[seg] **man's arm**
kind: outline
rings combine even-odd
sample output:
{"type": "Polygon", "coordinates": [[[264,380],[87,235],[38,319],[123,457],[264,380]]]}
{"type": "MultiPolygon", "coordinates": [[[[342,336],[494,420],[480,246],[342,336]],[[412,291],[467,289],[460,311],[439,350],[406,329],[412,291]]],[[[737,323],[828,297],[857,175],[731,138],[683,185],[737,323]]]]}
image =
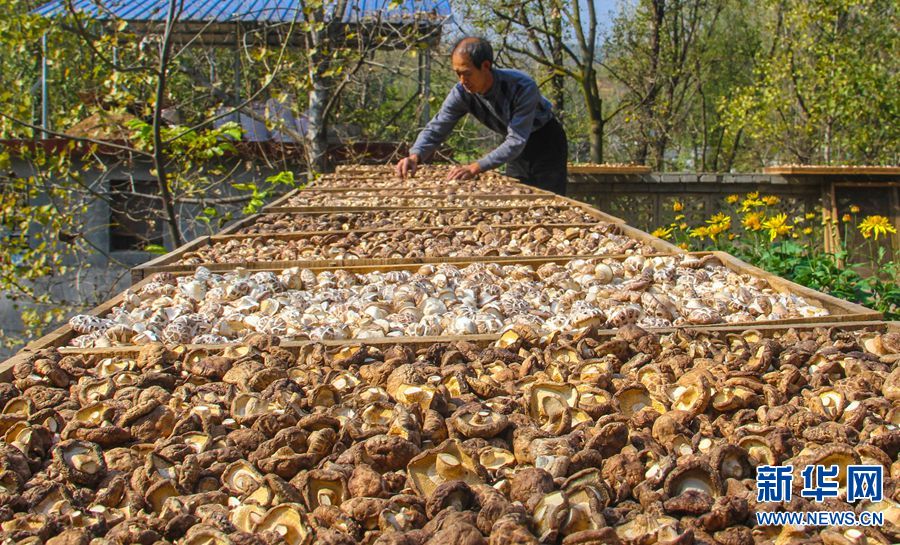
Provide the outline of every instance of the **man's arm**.
{"type": "Polygon", "coordinates": [[[414,155],[421,159],[427,158],[440,144],[444,142],[457,123],[468,111],[468,106],[457,86],[454,87],[445,99],[439,111],[428,123],[418,136],[413,146],[410,150],[410,156],[414,155]]]}
{"type": "Polygon", "coordinates": [[[514,98],[514,107],[507,130],[507,135],[504,142],[477,162],[480,171],[487,171],[513,160],[521,154],[531,133],[534,119],[541,96],[537,84],[531,81],[518,92],[518,96],[514,98]]]}

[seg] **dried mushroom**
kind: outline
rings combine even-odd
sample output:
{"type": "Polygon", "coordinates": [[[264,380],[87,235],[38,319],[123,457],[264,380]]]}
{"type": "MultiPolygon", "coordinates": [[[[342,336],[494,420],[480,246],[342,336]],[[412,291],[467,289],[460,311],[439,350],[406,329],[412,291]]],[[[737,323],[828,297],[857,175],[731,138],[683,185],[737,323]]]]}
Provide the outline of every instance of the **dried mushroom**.
{"type": "Polygon", "coordinates": [[[463,451],[455,440],[447,440],[438,447],[424,452],[412,459],[407,467],[411,486],[421,495],[429,498],[436,488],[447,481],[463,481],[469,484],[476,484],[482,482],[476,461],[463,451]]]}
{"type": "MultiPolygon", "coordinates": [[[[176,279],[177,287],[204,286],[199,297],[162,291],[152,282],[131,293],[104,319],[135,331],[135,336],[102,343],[93,333],[83,333],[71,342],[80,347],[147,344],[148,336],[172,346],[194,343],[238,343],[250,333],[272,338],[321,341],[409,336],[502,334],[500,346],[515,349],[534,335],[546,335],[549,342],[561,332],[586,333],[596,328],[665,327],[715,323],[731,324],[825,316],[828,311],[795,295],[778,292],[762,279],[730,270],[715,260],[686,255],[656,256],[633,254],[626,257],[568,259],[535,268],[529,265],[479,262],[460,267],[444,263],[357,274],[345,270],[314,272],[310,269],[291,268],[280,272],[238,270],[219,274],[199,266],[193,274],[176,279]],[[765,301],[766,312],[758,312],[759,301],[765,301]],[[612,277],[600,281],[607,271],[612,277]]],[[[198,382],[220,378],[244,391],[260,391],[288,373],[291,361],[271,366],[233,354],[225,355],[194,351],[180,367],[198,382]]],[[[102,362],[100,377],[82,377],[78,380],[115,377],[117,388],[133,384],[140,370],[155,369],[157,381],[171,376],[163,364],[141,368],[136,360],[109,357],[102,362]]],[[[708,382],[684,382],[665,392],[651,392],[656,401],[668,404],[667,393],[686,410],[701,413],[711,394],[708,382]]],[[[559,370],[587,360],[567,346],[547,342],[543,381],[560,382],[559,370]]],[[[768,340],[746,345],[745,369],[765,372],[779,357],[768,340]]],[[[599,241],[620,241],[634,251],[636,241],[615,233],[616,228],[600,224],[590,228],[592,253],[603,253],[611,247],[599,241]]],[[[345,376],[309,395],[313,405],[333,404],[351,388],[345,376]]],[[[753,405],[760,393],[735,383],[720,393],[717,402],[722,409],[730,401],[753,405]]],[[[504,373],[490,362],[484,362],[492,371],[464,379],[482,398],[504,373]]],[[[662,349],[650,335],[627,340],[623,337],[606,349],[623,351],[631,344],[652,358],[662,349]]],[[[445,377],[437,374],[437,383],[418,382],[407,385],[423,405],[445,377]]],[[[366,354],[345,349],[342,367],[356,364],[366,354]]],[[[373,245],[391,254],[405,242],[397,233],[398,240],[373,245]]],[[[456,233],[451,229],[426,236],[427,241],[439,241],[456,233]]],[[[579,250],[566,238],[565,229],[558,229],[566,253],[579,250]]],[[[500,239],[509,236],[518,252],[525,240],[490,231],[500,239]]],[[[300,260],[309,258],[295,247],[285,258],[300,260]]],[[[245,248],[233,240],[234,251],[243,256],[245,248]]],[[[787,351],[798,359],[808,352],[787,351]]]]}
{"type": "Polygon", "coordinates": [[[102,452],[98,445],[83,441],[72,440],[59,443],[54,449],[54,459],[57,469],[67,481],[86,486],[94,486],[106,475],[107,467],[102,452]]]}
{"type": "MultiPolygon", "coordinates": [[[[885,527],[856,534],[840,527],[815,534],[830,543],[889,543],[900,538],[900,510],[896,502],[900,414],[892,384],[897,380],[884,331],[805,328],[730,333],[682,329],[662,335],[631,324],[614,333],[585,330],[549,334],[533,324],[506,328],[497,343],[448,341],[411,349],[408,345],[280,346],[277,336],[247,336],[245,345],[203,350],[144,348],[137,359],[42,353],[29,362],[52,374],[57,367],[73,379],[66,388],[24,380],[0,392],[6,408],[0,459],[0,527],[10,542],[45,542],[54,536],[105,543],[176,543],[259,545],[275,543],[509,543],[792,543],[813,538],[813,531],[755,527],[754,513],[770,507],[757,501],[752,479],[759,464],[837,464],[842,494],[849,464],[880,464],[885,470],[885,501],[844,504],[845,495],[825,505],[830,509],[883,512],[885,527]]],[[[262,275],[221,295],[236,302],[261,285],[277,293],[279,278],[262,275]]],[[[525,282],[569,273],[560,265],[508,271],[525,282]]],[[[450,297],[403,290],[394,299],[452,307],[450,297]]],[[[287,281],[323,283],[330,290],[356,282],[351,275],[333,274],[287,281]]],[[[498,313],[517,306],[489,288],[470,297],[494,298],[498,313]]],[[[447,286],[460,271],[432,264],[435,279],[447,286]]],[[[484,265],[475,268],[486,287],[501,268],[484,265]]],[[[585,261],[576,272],[600,277],[608,271],[585,261]]],[[[688,262],[687,270],[710,272],[716,265],[688,262]]],[[[181,285],[175,279],[152,289],[164,294],[181,285]]],[[[636,258],[620,265],[636,272],[647,263],[636,258]]],[[[368,309],[374,320],[385,310],[368,309]]],[[[806,509],[799,498],[789,508],[806,509]]],[[[622,271],[609,265],[613,279],[622,271]]],[[[415,284],[401,273],[397,281],[415,284]]]]}

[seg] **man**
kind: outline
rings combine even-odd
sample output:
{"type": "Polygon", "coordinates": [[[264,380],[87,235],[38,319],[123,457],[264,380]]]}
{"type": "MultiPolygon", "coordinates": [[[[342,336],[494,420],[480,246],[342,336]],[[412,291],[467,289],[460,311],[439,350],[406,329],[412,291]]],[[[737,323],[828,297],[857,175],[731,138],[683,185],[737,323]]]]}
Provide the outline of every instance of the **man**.
{"type": "Polygon", "coordinates": [[[448,173],[448,179],[470,179],[483,172],[507,163],[507,174],[527,184],[564,195],[566,186],[567,140],[563,128],[554,115],[549,101],[540,94],[536,82],[527,75],[519,71],[493,68],[493,48],[485,39],[466,37],[456,43],[451,54],[451,64],[460,80],[449,93],[440,110],[419,135],[408,156],[397,163],[397,174],[402,177],[413,176],[419,163],[436,149],[448,136],[460,118],[469,113],[493,131],[507,135],[502,144],[476,162],[455,167],[448,173]]]}

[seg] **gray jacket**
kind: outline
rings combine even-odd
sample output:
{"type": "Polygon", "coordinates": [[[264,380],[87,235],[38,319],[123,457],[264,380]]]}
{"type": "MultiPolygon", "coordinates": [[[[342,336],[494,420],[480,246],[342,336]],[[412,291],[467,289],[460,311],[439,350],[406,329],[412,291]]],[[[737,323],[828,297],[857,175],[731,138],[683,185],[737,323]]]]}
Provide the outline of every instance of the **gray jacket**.
{"type": "Polygon", "coordinates": [[[515,159],[520,155],[531,133],[543,127],[553,116],[551,103],[541,95],[535,81],[523,72],[505,69],[492,69],[494,80],[491,89],[483,95],[468,92],[460,83],[456,84],[445,99],[440,110],[429,122],[419,135],[410,152],[424,158],[446,139],[460,118],[469,113],[493,131],[507,135],[503,143],[478,161],[481,170],[490,170],[515,159]]]}

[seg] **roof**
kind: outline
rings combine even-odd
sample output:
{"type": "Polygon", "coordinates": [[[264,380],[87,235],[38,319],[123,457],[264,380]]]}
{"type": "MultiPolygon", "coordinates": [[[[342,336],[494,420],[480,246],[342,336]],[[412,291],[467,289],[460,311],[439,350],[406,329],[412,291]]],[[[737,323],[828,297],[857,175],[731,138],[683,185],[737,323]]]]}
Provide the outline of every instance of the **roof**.
{"type": "Polygon", "coordinates": [[[763,172],[768,174],[787,175],[891,175],[896,176],[900,175],[900,166],[872,166],[838,165],[834,166],[828,165],[778,165],[763,168],[763,172]]]}
{"type": "MultiPolygon", "coordinates": [[[[295,13],[301,8],[299,2],[288,0],[184,0],[182,12],[178,20],[182,22],[239,22],[261,24],[287,23],[302,18],[295,13]]],[[[398,3],[387,0],[349,0],[347,9],[343,16],[344,22],[355,22],[362,18],[380,13],[384,17],[393,21],[411,19],[432,18],[437,22],[451,15],[449,0],[402,0],[398,3]]],[[[168,0],[71,0],[74,9],[99,20],[121,20],[139,22],[164,22],[167,16],[168,0]]],[[[51,17],[68,13],[67,0],[54,0],[33,11],[39,15],[51,17]]]]}

